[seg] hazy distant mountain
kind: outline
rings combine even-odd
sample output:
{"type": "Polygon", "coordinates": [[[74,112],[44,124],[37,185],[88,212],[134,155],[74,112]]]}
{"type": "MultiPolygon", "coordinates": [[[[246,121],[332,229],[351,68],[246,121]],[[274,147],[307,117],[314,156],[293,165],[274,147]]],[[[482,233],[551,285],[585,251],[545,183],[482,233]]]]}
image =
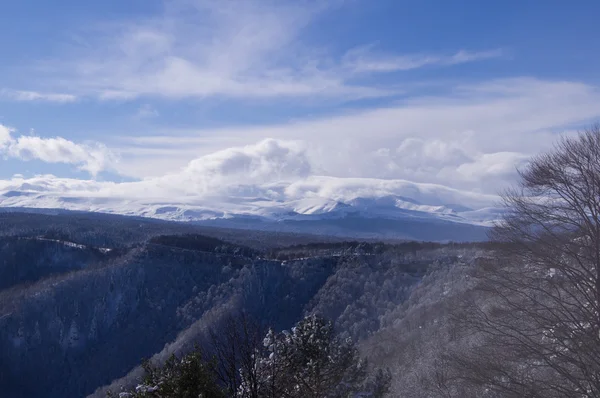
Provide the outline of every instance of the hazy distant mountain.
{"type": "Polygon", "coordinates": [[[169,194],[147,186],[143,182],[121,183],[117,191],[111,183],[89,181],[84,184],[67,179],[47,178],[41,177],[19,181],[0,192],[0,208],[19,208],[62,209],[140,216],[166,220],[195,222],[214,226],[367,238],[468,241],[485,239],[487,229],[500,214],[500,210],[494,206],[495,197],[460,191],[439,185],[421,184],[398,180],[354,179],[338,179],[330,177],[311,177],[301,182],[257,185],[240,185],[210,194],[178,193],[169,194]]]}

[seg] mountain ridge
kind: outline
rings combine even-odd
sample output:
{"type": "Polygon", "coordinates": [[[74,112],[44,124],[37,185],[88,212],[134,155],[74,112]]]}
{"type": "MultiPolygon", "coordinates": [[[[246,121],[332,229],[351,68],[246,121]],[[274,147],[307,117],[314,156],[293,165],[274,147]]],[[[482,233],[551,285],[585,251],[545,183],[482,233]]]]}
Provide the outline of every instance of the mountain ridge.
{"type": "Polygon", "coordinates": [[[502,210],[494,206],[494,196],[462,191],[439,185],[417,183],[401,180],[356,179],[312,176],[301,181],[260,184],[230,185],[201,191],[179,186],[151,187],[144,181],[118,184],[94,181],[78,182],[77,187],[72,187],[73,181],[52,176],[41,176],[26,180],[21,179],[7,186],[0,186],[0,208],[16,208],[60,209],[145,217],[174,221],[182,221],[222,227],[308,233],[363,238],[386,238],[428,240],[485,240],[485,232],[502,214],[502,210]],[[417,231],[424,228],[439,232],[432,237],[417,231]]]}

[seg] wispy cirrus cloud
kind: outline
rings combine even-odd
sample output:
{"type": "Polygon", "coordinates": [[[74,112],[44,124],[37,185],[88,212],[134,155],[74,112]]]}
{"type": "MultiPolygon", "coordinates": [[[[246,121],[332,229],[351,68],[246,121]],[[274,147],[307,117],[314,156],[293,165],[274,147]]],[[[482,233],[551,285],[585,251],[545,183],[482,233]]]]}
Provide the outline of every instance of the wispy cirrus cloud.
{"type": "Polygon", "coordinates": [[[52,93],[32,91],[22,90],[18,90],[2,89],[0,92],[0,97],[6,98],[12,100],[23,102],[32,101],[46,102],[65,103],[74,102],[78,99],[76,95],[64,93],[52,93]]]}
{"type": "Polygon", "coordinates": [[[504,52],[500,49],[476,52],[463,50],[448,55],[438,54],[408,54],[398,55],[373,52],[373,46],[365,46],[363,47],[358,47],[347,52],[344,56],[342,62],[344,67],[354,73],[380,73],[389,72],[406,71],[420,68],[428,66],[435,66],[440,67],[498,58],[504,56],[504,52]]]}
{"type": "Polygon", "coordinates": [[[403,90],[387,85],[359,83],[365,74],[399,72],[434,65],[442,67],[500,57],[502,50],[472,51],[461,50],[448,54],[398,54],[372,51],[373,47],[360,44],[337,55],[325,43],[313,44],[304,35],[324,14],[335,11],[336,3],[324,2],[272,2],[250,1],[217,2],[193,0],[166,2],[163,14],[150,18],[140,18],[98,27],[82,34],[79,47],[49,63],[49,78],[54,78],[77,95],[94,97],[104,100],[129,100],[141,97],[158,97],[170,99],[203,99],[211,97],[266,100],[279,98],[330,99],[345,101],[364,98],[387,97],[399,94],[403,90]]]}

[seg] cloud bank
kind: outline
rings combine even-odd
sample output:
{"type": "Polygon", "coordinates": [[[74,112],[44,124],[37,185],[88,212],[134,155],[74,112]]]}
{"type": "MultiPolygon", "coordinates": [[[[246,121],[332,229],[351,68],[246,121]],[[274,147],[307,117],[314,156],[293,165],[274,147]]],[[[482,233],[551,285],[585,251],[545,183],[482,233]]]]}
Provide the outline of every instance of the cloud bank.
{"type": "Polygon", "coordinates": [[[465,191],[494,195],[514,181],[517,168],[522,167],[530,156],[549,148],[560,133],[576,129],[599,115],[600,95],[596,87],[579,83],[520,78],[499,80],[475,84],[454,86],[451,93],[443,92],[431,97],[415,97],[393,105],[277,124],[201,130],[168,129],[168,135],[137,136],[106,143],[77,143],[60,137],[46,138],[16,134],[4,126],[0,131],[0,151],[6,157],[24,160],[36,159],[45,162],[71,164],[95,176],[104,171],[112,171],[131,178],[147,180],[177,190],[173,182],[188,187],[198,194],[230,187],[234,192],[240,184],[262,186],[283,181],[289,184],[314,176],[357,179],[404,180],[419,183],[443,185],[465,191]]]}
{"type": "Polygon", "coordinates": [[[449,89],[430,96],[418,96],[383,107],[357,110],[316,118],[301,119],[279,124],[210,129],[166,130],[168,134],[132,137],[116,142],[122,156],[118,168],[122,173],[141,178],[160,176],[167,171],[175,171],[197,157],[241,145],[251,145],[266,139],[301,142],[312,174],[344,178],[402,179],[422,183],[442,184],[459,189],[495,194],[515,181],[517,167],[522,167],[529,157],[550,148],[560,134],[569,133],[585,126],[599,116],[600,93],[597,87],[576,82],[542,80],[530,78],[514,78],[467,84],[458,84],[449,89]]]}
{"type": "MultiPolygon", "coordinates": [[[[267,139],[252,145],[228,149],[196,158],[178,172],[134,182],[106,182],[63,178],[47,175],[26,178],[16,176],[9,180],[0,180],[0,206],[36,207],[108,212],[178,219],[193,217],[198,219],[236,215],[275,217],[292,214],[317,214],[339,209],[339,204],[366,206],[372,211],[392,211],[386,216],[395,216],[397,208],[445,215],[460,204],[460,209],[484,209],[493,205],[497,198],[493,195],[487,195],[458,190],[435,184],[421,184],[403,180],[388,180],[369,178],[340,178],[313,174],[305,146],[298,142],[267,139]]],[[[489,213],[485,211],[468,219],[473,222],[489,222],[489,213]]]]}

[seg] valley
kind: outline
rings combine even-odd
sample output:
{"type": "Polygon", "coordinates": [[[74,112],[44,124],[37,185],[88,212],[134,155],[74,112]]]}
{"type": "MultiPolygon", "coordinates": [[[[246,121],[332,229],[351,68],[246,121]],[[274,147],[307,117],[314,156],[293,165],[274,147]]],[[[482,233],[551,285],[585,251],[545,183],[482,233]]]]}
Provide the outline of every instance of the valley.
{"type": "Polygon", "coordinates": [[[426,277],[439,270],[472,264],[484,248],[475,244],[389,243],[335,241],[323,242],[321,238],[298,235],[296,244],[291,234],[287,245],[277,246],[278,234],[237,230],[222,230],[118,216],[89,215],[64,213],[59,215],[20,213],[1,214],[4,237],[0,238],[0,273],[3,277],[0,295],[0,389],[8,397],[102,397],[107,388],[118,389],[135,384],[140,374],[139,364],[142,358],[163,359],[173,353],[180,354],[207,340],[209,330],[218,329],[228,317],[243,313],[280,330],[290,327],[308,313],[318,313],[333,321],[339,333],[362,343],[394,323],[394,313],[400,310],[426,277]]]}

